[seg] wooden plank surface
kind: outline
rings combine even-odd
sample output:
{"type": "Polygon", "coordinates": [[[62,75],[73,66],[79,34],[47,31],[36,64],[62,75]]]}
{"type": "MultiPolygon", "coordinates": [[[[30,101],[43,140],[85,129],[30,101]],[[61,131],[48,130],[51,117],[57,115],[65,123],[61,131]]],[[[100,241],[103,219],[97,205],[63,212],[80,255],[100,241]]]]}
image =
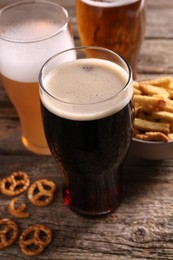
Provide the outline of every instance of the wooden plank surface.
{"type": "MultiPolygon", "coordinates": [[[[57,185],[57,189],[54,202],[49,206],[41,209],[30,204],[27,199],[26,193],[21,196],[21,200],[27,203],[27,209],[30,214],[30,218],[23,220],[14,218],[18,224],[21,232],[29,225],[36,223],[43,223],[50,227],[53,231],[54,239],[44,253],[33,259],[92,260],[96,260],[100,259],[107,260],[137,260],[141,259],[168,260],[173,260],[173,160],[157,161],[147,161],[129,157],[123,169],[126,186],[126,192],[124,201],[118,209],[112,214],[105,217],[97,218],[87,218],[74,213],[66,207],[63,203],[61,191],[62,183],[60,172],[55,162],[51,156],[39,156],[32,154],[26,150],[21,143],[20,138],[20,127],[18,117],[4,90],[1,85],[0,90],[0,178],[7,176],[13,171],[22,170],[28,172],[31,179],[31,183],[40,178],[48,178],[55,181],[57,185]]],[[[148,0],[147,17],[147,24],[145,40],[141,49],[138,67],[138,78],[147,78],[160,75],[173,74],[173,21],[172,16],[173,4],[173,0],[148,0]]],[[[18,240],[10,249],[0,250],[0,260],[32,259],[22,254],[19,248],[18,240]]],[[[77,32],[77,26],[75,14],[75,0],[62,0],[57,2],[66,7],[69,13],[72,24],[76,45],[80,44],[77,32]]],[[[10,200],[7,196],[0,194],[0,217],[10,217],[7,207],[10,200]]],[[[12,0],[0,0],[1,7],[9,3],[15,2],[12,0]]]]}

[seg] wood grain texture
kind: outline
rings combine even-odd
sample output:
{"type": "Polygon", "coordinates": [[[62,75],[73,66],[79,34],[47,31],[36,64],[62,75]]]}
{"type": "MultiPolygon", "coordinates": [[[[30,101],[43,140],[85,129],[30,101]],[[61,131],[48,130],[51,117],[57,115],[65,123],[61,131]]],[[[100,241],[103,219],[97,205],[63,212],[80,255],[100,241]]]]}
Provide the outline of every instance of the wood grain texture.
{"type": "MultiPolygon", "coordinates": [[[[57,185],[56,197],[50,206],[43,208],[39,208],[32,205],[28,201],[26,192],[20,196],[20,200],[27,203],[27,209],[30,214],[29,218],[24,220],[12,218],[19,224],[20,233],[28,226],[32,224],[39,223],[45,224],[53,230],[54,239],[48,248],[39,256],[32,258],[32,259],[71,260],[140,260],[173,260],[173,160],[157,161],[149,161],[141,160],[129,156],[123,169],[124,179],[126,188],[125,197],[120,207],[113,213],[107,216],[98,218],[89,218],[78,215],[70,210],[64,205],[62,197],[62,182],[60,170],[51,156],[40,156],[32,154],[25,149],[21,143],[20,136],[20,126],[18,117],[1,84],[0,89],[0,178],[7,177],[12,171],[22,170],[28,172],[32,184],[36,180],[44,177],[55,181],[57,185]]],[[[172,16],[173,4],[173,0],[148,0],[146,36],[140,52],[138,67],[138,78],[148,78],[165,75],[173,75],[173,21],[172,16]]],[[[0,259],[3,260],[31,259],[21,253],[17,240],[16,243],[8,249],[0,250],[0,259]]],[[[77,30],[77,24],[75,14],[75,0],[62,0],[58,2],[66,7],[69,13],[76,44],[80,45],[77,30]]],[[[7,208],[10,198],[0,193],[0,217],[10,217],[7,208]]],[[[14,0],[0,0],[0,7],[12,2],[14,0]]]]}

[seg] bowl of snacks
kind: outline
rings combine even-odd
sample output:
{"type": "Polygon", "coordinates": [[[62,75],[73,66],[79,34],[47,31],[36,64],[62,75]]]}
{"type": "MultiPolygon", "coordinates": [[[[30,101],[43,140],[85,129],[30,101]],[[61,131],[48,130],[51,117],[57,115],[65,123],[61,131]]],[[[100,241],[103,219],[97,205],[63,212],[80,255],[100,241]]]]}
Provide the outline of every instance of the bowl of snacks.
{"type": "Polygon", "coordinates": [[[160,160],[173,158],[173,77],[162,77],[154,79],[141,81],[134,81],[133,86],[134,90],[133,99],[133,136],[130,148],[130,154],[144,159],[156,160],[160,160]]]}

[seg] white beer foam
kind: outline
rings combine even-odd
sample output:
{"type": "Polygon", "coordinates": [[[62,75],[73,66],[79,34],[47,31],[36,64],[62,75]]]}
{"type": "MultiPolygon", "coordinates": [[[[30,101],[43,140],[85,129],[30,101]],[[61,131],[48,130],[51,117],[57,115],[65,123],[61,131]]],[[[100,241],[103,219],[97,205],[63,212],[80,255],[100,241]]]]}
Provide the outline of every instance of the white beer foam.
{"type": "Polygon", "coordinates": [[[69,119],[76,120],[92,120],[105,117],[119,111],[128,104],[132,96],[132,82],[129,83],[129,87],[125,87],[128,81],[128,73],[118,65],[112,62],[105,60],[90,58],[88,59],[84,59],[76,60],[64,63],[54,69],[48,73],[43,80],[43,87],[47,92],[41,89],[41,98],[42,102],[47,109],[56,115],[69,119]]]}
{"type": "Polygon", "coordinates": [[[27,21],[23,24],[17,24],[17,26],[15,26],[8,28],[8,25],[7,28],[2,33],[2,37],[5,38],[17,41],[25,41],[23,42],[31,41],[35,41],[35,40],[43,38],[43,39],[54,34],[60,30],[61,28],[61,26],[45,20],[40,20],[34,21],[30,20],[32,21],[27,21]]]}
{"type": "Polygon", "coordinates": [[[102,1],[100,0],[101,1],[97,0],[98,1],[90,0],[80,0],[83,2],[89,5],[99,7],[113,7],[126,5],[134,3],[138,1],[140,0],[106,0],[102,1]]]}
{"type": "Polygon", "coordinates": [[[11,41],[0,39],[0,51],[1,49],[0,65],[1,73],[5,76],[13,80],[21,82],[38,82],[38,75],[41,68],[45,61],[53,55],[63,50],[74,47],[74,42],[71,36],[66,27],[59,33],[60,26],[50,21],[38,20],[38,21],[31,22],[20,25],[16,25],[12,28],[8,29],[8,32],[4,32],[3,37],[4,37],[16,40],[17,41],[11,41]],[[26,42],[23,41],[26,40],[26,42]]]}

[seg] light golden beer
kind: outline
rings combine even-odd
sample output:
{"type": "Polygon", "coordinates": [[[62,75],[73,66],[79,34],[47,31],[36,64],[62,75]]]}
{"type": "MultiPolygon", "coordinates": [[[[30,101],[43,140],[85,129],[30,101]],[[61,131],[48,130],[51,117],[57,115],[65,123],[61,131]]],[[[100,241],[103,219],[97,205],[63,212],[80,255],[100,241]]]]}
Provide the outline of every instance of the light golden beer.
{"type": "Polygon", "coordinates": [[[40,104],[38,78],[40,69],[47,59],[56,53],[68,48],[74,47],[74,43],[66,10],[57,5],[56,4],[44,1],[36,1],[34,2],[25,2],[9,6],[2,11],[0,17],[0,43],[1,55],[0,59],[1,69],[1,77],[3,85],[11,101],[16,109],[20,119],[22,134],[22,141],[25,147],[26,147],[31,151],[38,154],[51,154],[47,144],[44,133],[42,122],[40,104]],[[7,19],[9,14],[14,14],[12,23],[7,19]]]}
{"type": "Polygon", "coordinates": [[[119,53],[121,55],[129,62],[132,67],[133,71],[134,77],[136,77],[136,65],[138,56],[144,35],[145,27],[145,0],[116,0],[108,1],[80,0],[76,0],[76,5],[78,28],[81,44],[85,46],[98,46],[105,47],[119,53]]]}
{"type": "Polygon", "coordinates": [[[22,142],[28,149],[37,153],[47,154],[49,154],[49,151],[45,137],[42,124],[40,107],[39,98],[39,92],[38,83],[27,83],[14,81],[5,77],[1,74],[2,78],[3,84],[10,99],[14,105],[16,109],[19,116],[22,130],[22,142]]]}

